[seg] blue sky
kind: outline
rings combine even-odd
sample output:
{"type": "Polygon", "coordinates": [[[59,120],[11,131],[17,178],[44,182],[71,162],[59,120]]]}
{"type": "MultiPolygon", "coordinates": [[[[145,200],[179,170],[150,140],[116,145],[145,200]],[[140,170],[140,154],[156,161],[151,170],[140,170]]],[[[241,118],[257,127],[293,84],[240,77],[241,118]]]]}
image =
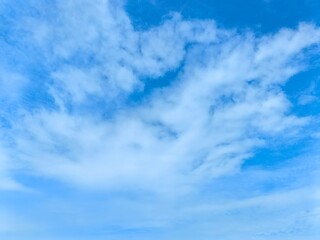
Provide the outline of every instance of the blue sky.
{"type": "Polygon", "coordinates": [[[320,66],[320,16],[317,12],[320,6],[319,0],[290,1],[286,0],[215,0],[207,1],[185,0],[121,0],[52,0],[0,0],[0,238],[11,240],[133,239],[204,240],[317,240],[320,233],[320,169],[319,160],[320,130],[319,126],[320,66]]]}

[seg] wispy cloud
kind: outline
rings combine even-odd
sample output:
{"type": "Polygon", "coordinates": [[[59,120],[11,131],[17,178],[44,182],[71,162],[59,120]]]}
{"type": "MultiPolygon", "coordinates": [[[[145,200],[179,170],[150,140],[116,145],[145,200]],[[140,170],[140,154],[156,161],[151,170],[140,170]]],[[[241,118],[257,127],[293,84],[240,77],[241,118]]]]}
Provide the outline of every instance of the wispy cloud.
{"type": "MultiPolygon", "coordinates": [[[[305,49],[319,43],[320,31],[314,26],[302,23],[296,30],[282,29],[276,34],[259,38],[250,33],[241,34],[228,30],[216,28],[213,21],[186,21],[176,14],[164,21],[162,25],[143,31],[136,31],[122,7],[107,1],[92,4],[87,1],[61,3],[57,1],[54,6],[57,11],[49,11],[49,19],[41,15],[42,5],[35,6],[40,16],[25,16],[27,24],[14,26],[23,30],[32,50],[37,48],[45,63],[44,94],[52,96],[54,108],[44,104],[34,111],[29,111],[27,107],[20,109],[20,115],[9,120],[12,127],[3,129],[14,144],[7,150],[15,153],[15,162],[30,173],[86,186],[113,187],[140,187],[155,191],[185,186],[200,179],[216,177],[237,170],[243,161],[252,155],[254,149],[263,144],[270,138],[285,138],[284,133],[293,138],[308,120],[289,114],[290,104],[280,85],[304,67],[300,60],[305,49]],[[128,105],[132,93],[143,91],[143,84],[152,85],[153,79],[175,69],[180,69],[180,74],[168,86],[154,90],[152,94],[144,97],[138,105],[128,105]]],[[[29,73],[30,85],[35,75],[29,73]]]]}
{"type": "MultiPolygon", "coordinates": [[[[30,205],[41,213],[45,207],[56,205],[46,213],[53,216],[55,211],[73,214],[80,218],[78,227],[88,223],[119,227],[124,220],[127,229],[166,229],[175,237],[182,234],[182,227],[194,227],[206,240],[210,237],[229,239],[249,235],[254,239],[285,239],[287,231],[295,231],[298,235],[307,229],[314,231],[316,224],[310,220],[319,214],[315,202],[320,196],[310,194],[318,187],[318,182],[301,183],[292,178],[285,179],[296,184],[256,193],[257,189],[278,184],[281,180],[273,182],[267,179],[297,176],[289,166],[277,171],[245,171],[240,168],[246,160],[254,156],[256,150],[276,141],[279,145],[305,136],[303,131],[313,116],[296,116],[292,110],[292,104],[282,86],[293,76],[308,68],[309,55],[320,42],[320,29],[315,25],[302,23],[294,29],[281,29],[276,33],[257,37],[253,32],[240,32],[219,27],[211,20],[186,20],[178,14],[170,14],[160,25],[144,30],[135,29],[121,2],[103,0],[93,1],[76,1],[54,1],[50,3],[30,2],[24,11],[14,16],[7,14],[6,19],[11,23],[6,27],[0,44],[9,55],[0,60],[0,190],[4,191],[33,186],[23,181],[24,177],[39,178],[45,181],[55,181],[82,191],[102,190],[102,192],[132,194],[138,199],[128,201],[126,197],[113,200],[104,210],[112,213],[113,218],[108,219],[105,213],[98,214],[98,221],[87,211],[79,217],[71,206],[76,197],[53,203],[46,199],[41,207],[30,205]],[[243,183],[248,196],[242,196],[241,186],[232,187],[243,178],[247,179],[243,183]],[[231,187],[232,191],[219,191],[219,186],[231,187]],[[205,192],[209,185],[215,190],[215,194],[205,192]],[[249,229],[258,213],[257,226],[249,229]],[[305,229],[299,229],[300,219],[305,229]],[[185,203],[181,196],[189,196],[185,203]],[[224,196],[234,191],[235,196],[224,196]],[[154,84],[163,79],[163,84],[154,84]],[[272,208],[280,209],[277,214],[272,208]],[[216,231],[212,236],[211,227],[216,231]],[[155,204],[147,203],[151,199],[155,204]]],[[[1,6],[0,12],[11,6],[8,1],[1,6]]],[[[182,239],[194,239],[187,230],[182,239]]],[[[68,218],[60,220],[70,227],[72,221],[68,218]]],[[[301,172],[310,172],[297,163],[301,172]]],[[[311,100],[301,98],[301,104],[311,100]]],[[[302,181],[307,181],[307,176],[301,176],[302,181]]],[[[33,217],[38,221],[42,214],[33,217]]]]}

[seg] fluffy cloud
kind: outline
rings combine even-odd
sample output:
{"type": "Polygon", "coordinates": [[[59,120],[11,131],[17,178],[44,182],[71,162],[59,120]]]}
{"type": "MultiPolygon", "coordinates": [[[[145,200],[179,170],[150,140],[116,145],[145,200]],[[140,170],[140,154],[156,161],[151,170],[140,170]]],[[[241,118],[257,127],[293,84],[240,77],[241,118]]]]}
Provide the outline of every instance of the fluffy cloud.
{"type": "MultiPolygon", "coordinates": [[[[25,25],[14,26],[23,31],[32,51],[42,60],[36,64],[45,74],[43,93],[52,97],[53,106],[44,103],[36,109],[21,107],[15,117],[9,117],[11,127],[1,129],[7,136],[2,142],[6,143],[10,139],[11,147],[3,158],[12,167],[28,174],[52,178],[81,186],[109,189],[135,188],[158,192],[185,192],[205,180],[237,171],[243,162],[252,155],[255,149],[275,139],[280,142],[288,137],[299,136],[299,130],[310,120],[290,114],[290,103],[281,87],[289,78],[304,68],[305,50],[320,42],[320,30],[311,24],[302,24],[296,29],[283,29],[272,35],[257,37],[250,33],[239,33],[229,30],[217,28],[212,21],[183,20],[179,15],[172,15],[160,25],[146,30],[135,30],[122,6],[111,1],[102,0],[94,3],[83,1],[56,1],[51,11],[40,5],[34,6],[39,16],[25,16],[25,25]],[[169,71],[177,71],[177,76],[160,88],[153,86],[153,81],[160,77],[166,78],[169,71]],[[144,86],[152,87],[152,94],[144,94],[144,86]],[[133,97],[136,92],[143,96],[137,103],[133,97]],[[46,12],[46,20],[41,12],[46,12]]],[[[28,78],[32,79],[37,77],[29,73],[28,78]]]]}

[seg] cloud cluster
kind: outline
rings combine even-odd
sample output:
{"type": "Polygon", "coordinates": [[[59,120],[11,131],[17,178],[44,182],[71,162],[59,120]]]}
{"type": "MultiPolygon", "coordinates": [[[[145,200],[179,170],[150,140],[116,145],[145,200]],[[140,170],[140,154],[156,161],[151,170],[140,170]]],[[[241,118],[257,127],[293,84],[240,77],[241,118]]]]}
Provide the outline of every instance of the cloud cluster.
{"type": "MultiPolygon", "coordinates": [[[[288,137],[299,137],[299,130],[310,120],[290,114],[290,102],[281,87],[289,78],[305,68],[306,51],[320,42],[320,31],[315,25],[301,24],[295,29],[283,29],[272,35],[257,37],[251,33],[241,33],[231,30],[217,28],[214,22],[201,20],[184,20],[181,16],[174,14],[163,21],[161,25],[145,30],[135,30],[122,5],[107,0],[83,1],[55,1],[51,10],[37,4],[34,8],[37,14],[24,16],[25,25],[18,23],[14,28],[24,32],[24,39],[29,44],[25,51],[36,55],[32,66],[44,72],[42,94],[51,96],[53,104],[45,103],[35,109],[29,109],[27,105],[21,105],[14,116],[6,117],[11,127],[2,127],[1,131],[7,136],[0,139],[6,147],[1,161],[20,171],[29,174],[52,178],[81,186],[109,189],[126,188],[135,188],[159,192],[185,192],[199,182],[236,171],[246,159],[250,157],[255,149],[275,139],[280,142],[288,137]],[[152,83],[160,77],[166,78],[167,74],[174,71],[178,73],[160,88],[152,83]],[[151,94],[143,94],[145,86],[152,88],[151,94]],[[133,99],[136,92],[142,96],[138,103],[133,99]]],[[[28,73],[26,77],[31,85],[38,81],[36,75],[28,73]]],[[[0,172],[7,172],[1,163],[0,172]]],[[[8,80],[1,78],[0,86],[8,80]]]]}

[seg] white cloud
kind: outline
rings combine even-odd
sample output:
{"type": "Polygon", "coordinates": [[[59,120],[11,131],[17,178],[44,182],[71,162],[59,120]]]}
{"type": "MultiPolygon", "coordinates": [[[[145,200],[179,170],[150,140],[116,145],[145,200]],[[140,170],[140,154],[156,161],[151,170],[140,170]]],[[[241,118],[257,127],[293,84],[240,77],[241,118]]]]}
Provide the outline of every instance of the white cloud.
{"type": "Polygon", "coordinates": [[[297,103],[300,105],[306,105],[315,103],[319,101],[319,99],[317,95],[317,83],[316,81],[312,81],[309,87],[299,94],[297,98],[297,103]]]}
{"type": "MultiPolygon", "coordinates": [[[[33,201],[28,201],[22,211],[16,209],[17,213],[24,214],[29,213],[30,209],[37,214],[29,215],[31,222],[37,223],[38,228],[23,234],[24,237],[48,239],[60,237],[59,233],[65,229],[69,231],[74,231],[73,237],[87,239],[91,239],[93,235],[98,239],[127,239],[129,234],[131,239],[149,239],[153,237],[157,239],[174,239],[178,238],[189,239],[199,238],[204,239],[220,238],[229,239],[298,239],[305,236],[313,240],[317,239],[319,231],[319,196],[318,185],[319,175],[318,152],[311,151],[311,154],[294,159],[290,159],[286,163],[268,170],[264,169],[247,169],[239,173],[212,180],[204,186],[199,187],[196,191],[181,197],[160,196],[147,193],[143,191],[129,191],[122,189],[105,193],[94,191],[76,191],[72,188],[47,189],[42,191],[50,195],[44,194],[29,196],[33,201]]],[[[15,236],[20,237],[20,232],[16,232],[15,236]]]]}
{"type": "Polygon", "coordinates": [[[309,95],[305,94],[300,96],[299,96],[298,100],[298,104],[301,105],[307,105],[315,102],[318,101],[318,97],[314,95],[309,95]]]}
{"type": "Polygon", "coordinates": [[[48,20],[29,17],[25,28],[29,33],[30,44],[39,47],[49,70],[47,84],[57,106],[56,110],[43,108],[32,112],[25,108],[20,119],[13,119],[13,129],[7,130],[14,142],[12,151],[25,172],[46,177],[51,177],[78,185],[111,189],[120,187],[139,188],[157,192],[184,192],[199,182],[236,171],[243,162],[252,155],[255,148],[267,144],[269,139],[295,137],[301,127],[308,123],[308,118],[299,118],[289,114],[290,103],[280,87],[290,77],[301,70],[303,66],[297,58],[307,48],[320,42],[320,30],[313,25],[301,24],[296,30],[282,29],[276,34],[259,38],[251,34],[244,35],[223,29],[217,29],[213,21],[184,20],[176,14],[158,26],[144,31],[136,31],[122,7],[108,1],[101,0],[93,4],[89,1],[58,1],[57,10],[48,15],[48,20]],[[179,67],[180,74],[169,86],[155,91],[137,106],[130,107],[122,103],[124,94],[130,102],[130,94],[141,91],[143,83],[152,85],[151,80],[179,67]],[[102,107],[94,110],[89,109],[98,98],[102,107]],[[104,107],[113,104],[119,107],[106,113],[104,107]]]}
{"type": "MultiPolygon", "coordinates": [[[[318,151],[297,159],[292,159],[268,169],[240,168],[246,160],[254,155],[256,149],[271,144],[284,144],[306,135],[303,129],[318,120],[312,117],[297,117],[291,111],[292,104],[282,87],[290,77],[307,67],[308,50],[320,42],[320,29],[312,24],[301,24],[295,29],[282,29],[271,35],[258,37],[251,33],[241,33],[217,27],[213,21],[187,20],[173,13],[158,26],[144,30],[135,30],[121,4],[114,1],[98,0],[94,4],[89,0],[71,1],[60,1],[51,9],[38,1],[33,10],[39,14],[24,19],[23,26],[15,26],[27,35],[23,40],[29,43],[27,51],[31,49],[37,66],[32,66],[30,71],[42,69],[34,74],[0,70],[0,106],[6,106],[0,110],[0,206],[0,238],[49,239],[93,239],[137,239],[225,239],[283,240],[304,239],[315,240],[319,234],[319,177],[318,151]],[[44,85],[43,92],[27,92],[37,99],[37,94],[50,95],[55,104],[42,103],[31,109],[22,97],[27,86],[44,85]],[[152,84],[162,76],[165,82],[161,88],[152,84]],[[166,79],[166,72],[178,72],[172,79],[166,79]],[[133,99],[136,93],[140,96],[139,100],[133,99]],[[144,95],[144,85],[149,88],[144,95]],[[28,186],[21,186],[19,180],[28,186]]],[[[300,104],[310,104],[316,89],[310,88],[297,99],[300,104]]],[[[320,134],[316,131],[312,137],[319,138],[320,134]]]]}

